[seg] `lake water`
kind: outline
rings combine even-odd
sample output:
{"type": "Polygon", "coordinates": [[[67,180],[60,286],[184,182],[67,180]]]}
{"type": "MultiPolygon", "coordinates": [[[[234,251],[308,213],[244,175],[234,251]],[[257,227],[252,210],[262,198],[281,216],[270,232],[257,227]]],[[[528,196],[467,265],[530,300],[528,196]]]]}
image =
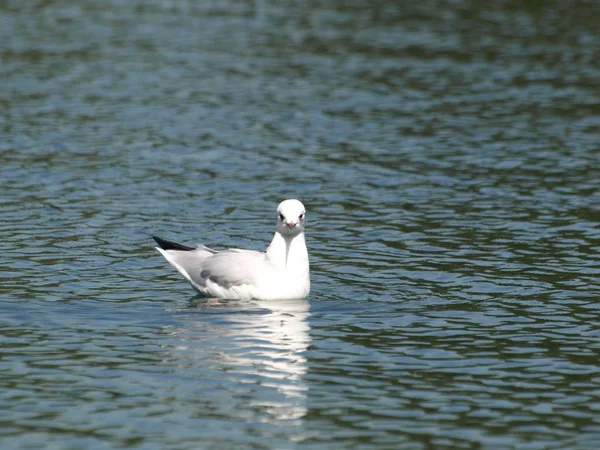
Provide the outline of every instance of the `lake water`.
{"type": "Polygon", "coordinates": [[[137,1],[50,0],[42,2],[3,2],[0,8],[0,127],[0,446],[4,449],[424,449],[441,448],[596,449],[600,444],[600,6],[597,2],[391,1],[137,1]],[[307,239],[311,256],[312,290],[308,301],[264,302],[202,301],[153,248],[152,233],[187,244],[264,249],[273,234],[276,204],[288,197],[299,197],[308,208],[307,239]]]}

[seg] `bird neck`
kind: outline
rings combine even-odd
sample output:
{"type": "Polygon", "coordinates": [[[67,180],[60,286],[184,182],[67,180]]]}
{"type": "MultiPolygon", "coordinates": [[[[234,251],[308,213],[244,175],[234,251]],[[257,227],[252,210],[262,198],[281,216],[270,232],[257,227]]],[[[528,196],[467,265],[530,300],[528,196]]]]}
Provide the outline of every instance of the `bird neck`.
{"type": "Polygon", "coordinates": [[[308,255],[305,241],[305,237],[303,232],[295,236],[283,236],[280,232],[276,232],[266,252],[268,258],[275,266],[286,269],[290,269],[301,268],[308,263],[308,255]]]}

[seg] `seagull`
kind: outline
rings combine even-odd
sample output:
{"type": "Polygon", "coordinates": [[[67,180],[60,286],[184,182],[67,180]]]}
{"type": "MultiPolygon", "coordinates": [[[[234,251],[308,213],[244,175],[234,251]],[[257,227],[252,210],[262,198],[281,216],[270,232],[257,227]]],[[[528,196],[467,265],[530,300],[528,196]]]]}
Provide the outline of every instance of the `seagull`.
{"type": "Polygon", "coordinates": [[[239,249],[229,249],[218,252],[203,245],[190,247],[163,239],[156,236],[152,236],[158,245],[157,249],[175,269],[180,272],[198,293],[206,297],[233,299],[277,300],[302,299],[307,297],[310,290],[309,261],[304,232],[306,217],[305,207],[298,199],[288,199],[279,204],[277,210],[275,235],[265,252],[239,249]]]}

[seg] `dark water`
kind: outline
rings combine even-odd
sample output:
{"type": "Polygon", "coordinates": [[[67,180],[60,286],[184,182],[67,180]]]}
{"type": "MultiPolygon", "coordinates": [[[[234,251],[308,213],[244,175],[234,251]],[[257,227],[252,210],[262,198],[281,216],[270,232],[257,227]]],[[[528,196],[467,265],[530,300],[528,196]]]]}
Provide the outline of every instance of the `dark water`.
{"type": "Polygon", "coordinates": [[[389,1],[218,1],[3,2],[0,8],[0,337],[0,442],[2,449],[393,449],[465,448],[594,449],[600,445],[600,143],[600,6],[594,2],[389,1]],[[185,242],[263,249],[271,238],[276,203],[293,196],[307,204],[313,288],[308,302],[201,302],[154,249],[150,233],[185,242]]]}

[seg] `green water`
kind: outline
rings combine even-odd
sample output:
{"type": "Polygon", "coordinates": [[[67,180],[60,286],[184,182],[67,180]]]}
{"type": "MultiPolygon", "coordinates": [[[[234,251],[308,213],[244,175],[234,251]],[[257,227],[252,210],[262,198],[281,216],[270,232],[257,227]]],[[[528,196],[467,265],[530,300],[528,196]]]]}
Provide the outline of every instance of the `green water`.
{"type": "Polygon", "coordinates": [[[0,7],[0,417],[0,446],[4,449],[422,449],[441,448],[596,449],[600,443],[600,227],[600,63],[600,7],[592,2],[507,2],[473,1],[369,2],[106,1],[51,1],[3,3],[0,7]],[[308,302],[203,302],[153,248],[151,233],[187,244],[264,249],[272,236],[276,204],[287,197],[299,197],[308,209],[307,240],[311,257],[312,289],[308,302]]]}

